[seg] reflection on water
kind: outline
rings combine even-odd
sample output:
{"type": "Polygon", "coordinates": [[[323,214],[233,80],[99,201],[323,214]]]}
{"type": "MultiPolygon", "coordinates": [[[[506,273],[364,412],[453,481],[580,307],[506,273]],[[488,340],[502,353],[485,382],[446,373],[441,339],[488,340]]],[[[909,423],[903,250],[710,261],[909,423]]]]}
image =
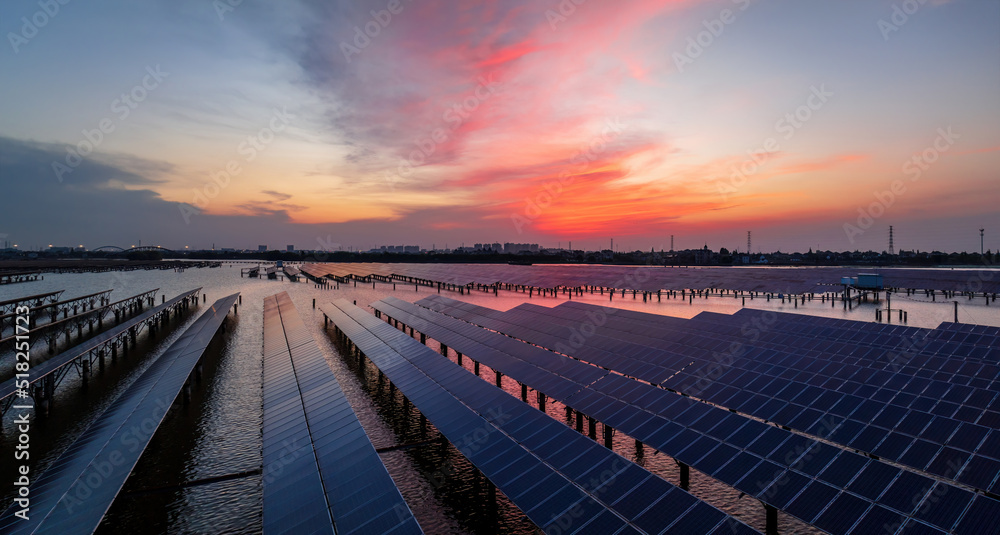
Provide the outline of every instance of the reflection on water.
{"type": "MultiPolygon", "coordinates": [[[[345,284],[339,289],[316,289],[312,284],[239,278],[240,265],[226,265],[218,269],[190,269],[183,272],[140,271],[81,274],[46,274],[44,281],[0,287],[0,300],[65,288],[65,299],[114,287],[113,301],[157,287],[168,298],[202,285],[209,303],[239,290],[244,301],[208,350],[202,377],[189,405],[176,407],[162,424],[100,528],[100,532],[206,532],[255,533],[260,531],[261,483],[259,474],[197,486],[178,487],[189,482],[260,468],[262,300],[266,295],[288,290],[377,449],[407,444],[413,446],[380,454],[422,527],[429,533],[532,533],[535,527],[500,493],[494,507],[483,478],[452,445],[435,440],[439,435],[432,425],[423,426],[412,404],[405,413],[399,392],[392,392],[370,364],[361,371],[356,362],[344,360],[329,333],[323,330],[322,314],[311,305],[342,297],[365,305],[388,295],[414,301],[436,290],[389,284],[345,284]]],[[[85,390],[73,371],[57,391],[51,415],[35,419],[31,432],[32,469],[36,475],[57,457],[176,336],[206,308],[204,304],[171,321],[170,329],[154,338],[142,334],[136,349],[93,377],[85,390]]],[[[741,308],[742,299],[718,298],[643,302],[638,299],[585,294],[576,300],[680,317],[691,317],[704,310],[731,313],[741,308]]],[[[760,503],[691,470],[691,492],[763,531],[765,518],[760,503]]],[[[847,311],[838,303],[814,301],[798,305],[758,299],[747,301],[747,306],[867,321],[874,320],[876,304],[863,304],[847,311]]],[[[616,433],[614,450],[677,485],[680,472],[672,459],[649,448],[638,450],[632,438],[616,433]]],[[[893,296],[892,305],[908,311],[908,326],[933,327],[954,317],[952,302],[929,303],[922,297],[893,296]]],[[[960,321],[1000,326],[1000,307],[960,298],[960,321]]],[[[529,299],[526,294],[474,292],[470,295],[444,294],[504,311],[529,299]]],[[[7,460],[16,439],[8,416],[0,442],[0,452],[7,460]]],[[[813,529],[781,514],[782,533],[816,533],[813,529]]],[[[549,399],[545,410],[551,417],[575,427],[562,405],[549,399]]],[[[0,481],[13,481],[14,463],[0,463],[0,481]]],[[[11,348],[0,351],[0,370],[10,370],[11,348]]],[[[520,387],[504,376],[503,389],[520,399],[520,387]]],[[[567,298],[534,297],[532,303],[554,306],[567,298]]],[[[0,495],[5,506],[13,499],[12,485],[2,485],[0,495]]],[[[492,384],[493,372],[483,365],[479,372],[492,384]]],[[[35,357],[44,357],[44,344],[36,344],[35,357]]],[[[472,372],[471,359],[463,363],[472,372]]]]}

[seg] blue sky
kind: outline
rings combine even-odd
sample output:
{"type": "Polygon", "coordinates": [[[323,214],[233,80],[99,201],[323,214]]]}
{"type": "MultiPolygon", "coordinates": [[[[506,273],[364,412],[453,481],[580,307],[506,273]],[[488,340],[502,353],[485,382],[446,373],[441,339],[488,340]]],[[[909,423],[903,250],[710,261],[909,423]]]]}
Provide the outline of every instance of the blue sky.
{"type": "Polygon", "coordinates": [[[340,244],[363,248],[393,243],[564,242],[595,249],[612,237],[629,249],[661,248],[674,234],[677,247],[744,247],[747,229],[754,231],[755,250],[885,249],[892,224],[898,249],[978,250],[978,227],[987,227],[987,248],[1000,248],[997,176],[1000,147],[1000,3],[988,0],[797,2],[790,0],[638,1],[608,4],[588,2],[560,14],[559,3],[495,1],[467,5],[403,0],[389,13],[389,1],[243,3],[227,11],[207,1],[66,3],[51,17],[35,2],[11,1],[0,5],[0,26],[8,41],[0,54],[0,193],[3,197],[0,234],[27,247],[55,244],[127,245],[139,240],[171,247],[340,244]],[[34,34],[21,18],[46,22],[34,34]],[[97,146],[79,161],[67,152],[97,146]]]}

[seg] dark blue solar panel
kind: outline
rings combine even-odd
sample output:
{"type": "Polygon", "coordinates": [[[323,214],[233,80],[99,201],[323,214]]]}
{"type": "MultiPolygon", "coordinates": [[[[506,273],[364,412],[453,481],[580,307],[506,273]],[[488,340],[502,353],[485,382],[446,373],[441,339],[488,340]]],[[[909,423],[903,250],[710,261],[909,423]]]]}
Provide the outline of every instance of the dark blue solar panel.
{"type": "Polygon", "coordinates": [[[944,486],[940,483],[930,492],[916,512],[914,516],[946,531],[950,531],[957,521],[976,495],[963,489],[944,486]]]}
{"type": "MultiPolygon", "coordinates": [[[[681,345],[664,344],[665,351],[646,341],[658,337],[658,331],[628,323],[650,319],[650,314],[625,313],[610,319],[597,335],[587,340],[589,347],[576,356],[606,366],[616,354],[612,368],[642,374],[652,364],[629,361],[633,358],[642,358],[683,371],[665,383],[674,388],[699,388],[700,395],[718,403],[712,396],[725,396],[727,406],[775,420],[865,451],[875,450],[889,458],[898,457],[909,448],[907,460],[925,468],[938,453],[922,443],[911,445],[908,434],[922,433],[925,439],[951,440],[941,435],[956,425],[951,419],[928,425],[937,420],[931,413],[902,409],[907,406],[941,411],[944,407],[928,393],[930,388],[949,399],[966,397],[965,391],[955,391],[933,373],[920,376],[919,371],[903,370],[901,374],[865,367],[864,359],[879,359],[886,352],[856,347],[855,341],[814,346],[819,352],[793,355],[756,348],[744,353],[748,358],[725,370],[712,382],[698,382],[698,374],[711,370],[711,352],[725,350],[726,338],[712,339],[709,335],[693,332],[683,335],[681,345]],[[795,365],[842,379],[812,382],[808,373],[799,374],[786,367],[795,365]],[[893,390],[905,384],[912,393],[892,397],[893,390]],[[886,423],[883,429],[869,427],[876,416],[886,423]],[[685,347],[691,356],[670,353],[685,347]],[[832,406],[836,408],[824,417],[819,411],[832,406]],[[739,388],[750,388],[760,393],[741,392],[739,388]],[[846,420],[836,418],[838,412],[850,417],[846,420]],[[811,388],[817,389],[808,397],[804,392],[811,388]],[[791,399],[803,405],[783,403],[791,399]],[[832,392],[829,388],[839,388],[841,393],[832,392]],[[809,408],[810,398],[817,403],[809,408]]],[[[718,468],[718,459],[707,441],[685,431],[700,431],[780,464],[791,462],[802,440],[784,433],[775,445],[743,423],[742,427],[728,423],[711,412],[691,411],[691,401],[673,405],[665,416],[690,428],[684,431],[668,432],[667,428],[651,431],[657,425],[633,413],[614,414],[615,423],[660,437],[657,447],[698,468],[702,462],[722,479],[736,477],[736,464],[730,463],[718,468]]],[[[579,325],[585,311],[594,309],[593,305],[566,303],[554,309],[529,305],[518,308],[532,314],[518,318],[496,312],[494,318],[508,318],[514,323],[493,327],[506,333],[542,345],[547,345],[537,325],[579,325]],[[568,313],[562,309],[576,307],[577,313],[568,313]]],[[[888,467],[855,454],[839,463],[860,464],[853,473],[841,466],[822,475],[843,486],[855,476],[868,494],[879,492],[888,482],[875,475],[857,474],[866,463],[888,467]]],[[[792,467],[815,476],[841,450],[828,446],[812,448],[792,467]]],[[[864,343],[874,345],[899,330],[878,325],[864,343]]],[[[617,394],[631,402],[649,403],[651,394],[633,398],[634,388],[617,394]]],[[[665,334],[685,321],[664,318],[665,334]]],[[[769,334],[761,339],[774,344],[784,343],[782,336],[769,334]]],[[[490,318],[476,317],[475,322],[488,325],[490,318]]],[[[698,328],[713,328],[710,323],[701,323],[698,328]]]]}
{"type": "Polygon", "coordinates": [[[860,518],[852,531],[859,534],[894,533],[902,526],[907,518],[899,514],[899,513],[878,505],[875,505],[860,518]]]}
{"type": "Polygon", "coordinates": [[[841,493],[822,514],[817,517],[814,524],[818,527],[830,533],[835,534],[847,533],[854,524],[864,515],[872,504],[855,496],[845,493],[841,493]]]}
{"type": "Polygon", "coordinates": [[[420,533],[420,529],[353,411],[339,384],[301,319],[287,293],[283,292],[264,300],[264,421],[262,436],[265,465],[279,468],[265,475],[263,509],[264,531],[270,533],[302,532],[305,528],[298,522],[309,518],[324,532],[332,532],[334,524],[338,533],[368,533],[375,532],[420,533]],[[282,467],[281,460],[287,441],[284,429],[296,430],[303,446],[301,455],[309,464],[294,471],[282,467]],[[320,481],[290,485],[289,478],[308,476],[311,471],[320,481]],[[276,397],[286,400],[279,405],[269,404],[276,397]],[[294,508],[286,507],[288,498],[297,502],[294,508]]]}
{"type": "Polygon", "coordinates": [[[786,510],[792,514],[811,523],[814,518],[838,495],[838,491],[834,488],[824,483],[817,481],[812,481],[801,493],[786,506],[786,510]]]}
{"type": "Polygon", "coordinates": [[[125,482],[146,446],[165,416],[164,405],[170,407],[239,296],[234,294],[217,301],[193,323],[129,385],[68,449],[38,478],[32,489],[30,519],[25,521],[12,515],[20,508],[15,504],[8,509],[0,520],[0,529],[5,533],[48,531],[59,533],[95,530],[125,482]],[[91,491],[85,498],[70,490],[79,483],[91,491]],[[132,430],[151,427],[153,431],[137,434],[132,430]],[[121,448],[121,444],[134,443],[137,447],[121,448]],[[101,484],[82,483],[98,480],[101,484]]]}
{"type": "Polygon", "coordinates": [[[931,479],[921,475],[906,471],[902,471],[896,479],[883,494],[880,503],[908,515],[914,512],[925,496],[929,493],[935,482],[931,479]]]}
{"type": "Polygon", "coordinates": [[[883,463],[869,463],[862,471],[860,475],[847,487],[850,491],[854,492],[871,500],[877,500],[885,490],[898,475],[901,471],[900,469],[883,463]]]}
{"type": "Polygon", "coordinates": [[[837,487],[846,487],[848,483],[855,477],[870,460],[865,457],[851,452],[843,451],[817,476],[822,480],[827,482],[837,487]]]}
{"type": "Polygon", "coordinates": [[[977,496],[956,527],[955,532],[974,534],[995,532],[1000,524],[1000,501],[983,496],[977,496]]]}
{"type": "MultiPolygon", "coordinates": [[[[604,494],[590,491],[599,500],[622,494],[635,497],[621,502],[616,508],[625,512],[633,522],[652,520],[654,516],[641,516],[665,493],[679,492],[695,502],[693,497],[631,464],[591,441],[580,441],[580,435],[566,426],[555,422],[541,412],[530,409],[504,425],[504,429],[515,442],[501,450],[496,448],[483,448],[466,454],[500,487],[521,509],[541,527],[553,522],[550,516],[541,521],[541,513],[551,514],[558,509],[559,496],[569,496],[560,482],[568,478],[575,480],[585,489],[603,488],[604,494]],[[528,458],[515,462],[503,458],[507,451],[531,449],[530,459],[544,452],[552,452],[551,464],[562,472],[513,474],[513,466],[526,464],[528,458]],[[569,453],[555,447],[555,442],[569,440],[588,445],[589,451],[569,453]],[[627,481],[638,479],[645,476],[639,493],[627,481]],[[622,477],[604,478],[605,474],[620,473],[622,477]],[[619,466],[631,466],[635,469],[622,472],[619,466]],[[561,463],[568,457],[573,457],[572,463],[561,463]],[[603,486],[593,481],[607,481],[603,486]]],[[[490,404],[524,408],[524,404],[469,374],[397,330],[377,320],[345,302],[339,302],[333,307],[320,307],[339,326],[343,323],[366,353],[374,352],[383,344],[388,344],[397,358],[410,363],[414,372],[419,368],[432,377],[441,376],[435,382],[453,395],[462,396],[465,403],[482,411],[490,404]],[[375,333],[377,340],[364,340],[367,333],[375,333]],[[476,397],[491,401],[471,402],[476,397]],[[458,370],[457,375],[445,371],[458,370]]],[[[643,413],[618,402],[620,406],[610,418],[630,422],[639,429],[651,430],[656,433],[666,432],[663,423],[653,424],[649,413],[643,413]]],[[[410,374],[417,381],[423,375],[412,373],[397,360],[386,360],[387,356],[367,355],[388,375],[410,374]]],[[[605,522],[618,525],[603,513],[605,508],[579,524],[593,527],[605,522]]],[[[435,418],[419,400],[413,400],[434,424],[435,418]]],[[[513,362],[497,353],[495,361],[498,365],[513,362]]],[[[596,406],[599,399],[579,397],[581,402],[596,406]]],[[[550,371],[537,370],[539,377],[553,377],[550,371]]],[[[389,376],[405,392],[409,386],[389,376]]],[[[495,344],[494,347],[530,347],[520,343],[513,346],[495,344]]],[[[463,352],[472,358],[481,359],[482,354],[463,352]]],[[[705,526],[705,532],[715,530],[716,524],[705,526]]],[[[396,308],[392,317],[399,317],[404,312],[396,308]]],[[[625,395],[638,390],[631,388],[620,391],[625,395]]],[[[615,382],[624,383],[609,379],[606,386],[613,387],[615,382]]],[[[375,305],[386,311],[385,302],[375,305]]],[[[576,396],[575,391],[561,396],[576,396]]]]}

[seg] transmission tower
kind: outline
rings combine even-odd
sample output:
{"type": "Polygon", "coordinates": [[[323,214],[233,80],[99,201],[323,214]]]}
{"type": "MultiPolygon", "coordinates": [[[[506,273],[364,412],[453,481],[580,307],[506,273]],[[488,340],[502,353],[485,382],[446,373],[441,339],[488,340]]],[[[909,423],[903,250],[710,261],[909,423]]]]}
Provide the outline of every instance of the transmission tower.
{"type": "Polygon", "coordinates": [[[980,231],[981,239],[981,255],[985,254],[984,253],[984,228],[980,228],[979,231],[980,231]]]}
{"type": "Polygon", "coordinates": [[[674,235],[671,235],[670,240],[670,251],[673,252],[674,250],[674,235]]]}
{"type": "Polygon", "coordinates": [[[751,254],[751,231],[747,231],[747,254],[751,254]]]}
{"type": "Polygon", "coordinates": [[[889,228],[889,250],[888,248],[889,255],[894,255],[893,229],[893,226],[890,225],[889,228]]]}

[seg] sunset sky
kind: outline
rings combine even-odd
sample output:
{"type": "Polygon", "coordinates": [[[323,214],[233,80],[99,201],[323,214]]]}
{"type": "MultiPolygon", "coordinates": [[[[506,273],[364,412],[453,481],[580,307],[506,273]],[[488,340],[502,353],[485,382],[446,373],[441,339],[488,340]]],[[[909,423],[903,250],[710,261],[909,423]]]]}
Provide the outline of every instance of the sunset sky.
{"type": "Polygon", "coordinates": [[[755,250],[886,250],[889,224],[894,226],[896,249],[979,250],[979,227],[986,227],[986,248],[1000,249],[1000,3],[994,0],[874,0],[562,1],[447,2],[430,0],[274,2],[208,0],[55,2],[47,14],[36,0],[0,2],[0,27],[6,37],[0,63],[0,238],[20,246],[157,244],[172,248],[294,246],[303,249],[409,244],[443,247],[480,242],[532,242],[595,249],[614,241],[626,249],[675,248],[745,248],[750,229],[755,250]]]}

